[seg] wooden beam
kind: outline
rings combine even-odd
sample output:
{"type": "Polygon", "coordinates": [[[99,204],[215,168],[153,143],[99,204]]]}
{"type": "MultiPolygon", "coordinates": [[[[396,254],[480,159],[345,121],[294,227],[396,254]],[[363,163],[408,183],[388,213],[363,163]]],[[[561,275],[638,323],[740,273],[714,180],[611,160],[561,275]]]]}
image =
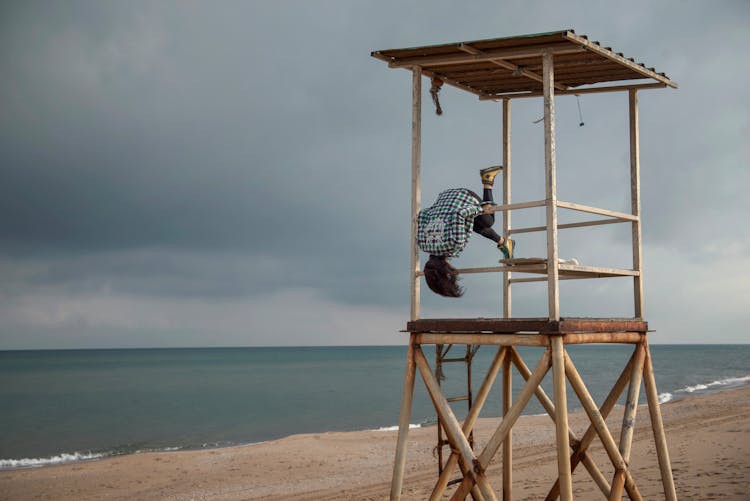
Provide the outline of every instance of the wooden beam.
{"type": "Polygon", "coordinates": [[[442,333],[418,333],[416,335],[419,344],[438,344],[442,343],[463,344],[475,344],[505,346],[517,345],[524,346],[535,346],[542,347],[547,346],[548,342],[546,337],[538,334],[486,334],[442,333]]]}
{"type": "MultiPolygon", "coordinates": [[[[644,351],[643,346],[640,342],[636,347],[634,364],[631,373],[627,397],[620,435],[619,450],[626,464],[629,464],[630,454],[637,410],[644,363],[644,351]]],[[[623,471],[616,471],[612,483],[611,492],[609,498],[619,500],[622,498],[622,492],[625,482],[625,476],[623,471]]]]}
{"type": "MultiPolygon", "coordinates": [[[[607,496],[610,490],[609,483],[591,458],[584,454],[582,461],[596,483],[607,496]]],[[[536,390],[535,395],[554,423],[556,423],[557,418],[554,405],[543,389],[541,385],[536,390]]],[[[531,372],[515,349],[511,347],[511,360],[525,381],[531,376],[531,372]]],[[[569,440],[571,444],[577,444],[580,442],[569,426],[568,430],[569,440]]],[[[575,467],[571,465],[571,475],[575,467]]]]}
{"type": "Polygon", "coordinates": [[[650,350],[647,341],[644,340],[645,360],[643,377],[652,427],[656,448],[658,462],[660,469],[664,493],[667,501],[676,501],[677,497],[674,482],[663,423],[653,369],[650,350]]]}
{"type": "MultiPolygon", "coordinates": [[[[640,90],[662,88],[667,86],[661,83],[652,83],[650,84],[637,84],[610,86],[588,87],[555,92],[555,96],[572,95],[576,95],[613,92],[628,91],[632,89],[640,90]]],[[[480,97],[480,100],[490,100],[497,101],[505,99],[532,98],[540,97],[544,94],[540,92],[524,92],[522,93],[489,94],[485,97],[480,97]]]]}
{"type": "Polygon", "coordinates": [[[466,468],[464,480],[470,479],[472,484],[476,483],[479,487],[482,495],[488,500],[497,500],[494,492],[486,478],[482,468],[477,469],[478,461],[449,404],[446,400],[434,375],[421,349],[417,346],[415,350],[415,361],[437,412],[450,443],[458,452],[466,468]]]}
{"type": "Polygon", "coordinates": [[[561,501],[573,501],[571,471],[569,454],[570,444],[568,434],[569,430],[568,419],[565,375],[566,365],[566,358],[562,336],[551,336],[554,407],[556,415],[555,425],[556,434],[558,477],[560,481],[560,495],[561,501]]]}
{"type": "Polygon", "coordinates": [[[554,74],[553,53],[545,52],[543,56],[544,100],[544,134],[545,156],[545,178],[547,243],[548,315],[551,320],[558,320],[560,316],[558,270],[558,258],[557,211],[558,207],[556,183],[555,125],[554,86],[554,74]]]}
{"type": "MultiPolygon", "coordinates": [[[[532,375],[523,387],[516,400],[511,407],[508,413],[503,419],[494,433],[490,438],[481,454],[477,459],[481,468],[486,468],[507,436],[508,434],[549,369],[550,365],[550,350],[547,348],[540,359],[532,375]]],[[[451,499],[459,499],[463,500],[469,492],[473,483],[471,478],[464,477],[461,483],[451,499]]]]}
{"type": "Polygon", "coordinates": [[[407,441],[409,427],[412,407],[416,367],[415,362],[414,353],[415,339],[416,335],[412,334],[410,338],[407,355],[407,361],[402,392],[402,398],[399,422],[399,427],[394,467],[391,485],[390,500],[395,501],[400,500],[403,482],[403,476],[405,465],[407,441]]]}
{"type": "Polygon", "coordinates": [[[545,206],[547,202],[544,200],[540,200],[536,201],[524,202],[516,203],[512,203],[500,205],[492,207],[491,212],[495,213],[497,212],[513,210],[529,208],[545,206]]]}
{"type": "MultiPolygon", "coordinates": [[[[605,400],[598,411],[605,420],[619,399],[629,379],[632,369],[635,353],[634,352],[616,381],[605,400]]],[[[574,472],[578,464],[587,456],[586,451],[595,437],[596,433],[593,424],[591,424],[575,447],[571,459],[571,472],[574,472]]],[[[559,479],[557,479],[550,490],[544,501],[554,501],[559,496],[559,479]]],[[[606,496],[609,494],[609,488],[607,488],[606,496]]]]}
{"type": "Polygon", "coordinates": [[[603,209],[569,202],[557,201],[557,206],[561,208],[607,216],[627,221],[638,221],[639,217],[636,215],[603,209]]]}
{"type": "MultiPolygon", "coordinates": [[[[510,134],[511,118],[510,100],[503,100],[502,107],[502,131],[503,179],[503,205],[507,206],[511,204],[511,140],[510,134]]],[[[512,272],[506,271],[503,275],[503,314],[504,318],[510,318],[512,315],[512,290],[511,283],[512,272]]],[[[510,234],[512,215],[511,211],[507,210],[503,212],[503,236],[507,238],[510,234]]]]}
{"type": "MultiPolygon", "coordinates": [[[[489,62],[495,65],[513,71],[515,76],[516,74],[521,75],[538,82],[543,82],[542,76],[535,73],[515,64],[499,59],[494,59],[489,62]]],[[[460,43],[457,48],[470,54],[477,55],[484,55],[484,52],[468,44],[460,43]]],[[[559,84],[555,84],[555,88],[561,90],[568,90],[568,86],[565,85],[559,84]]]]}
{"type": "MultiPolygon", "coordinates": [[[[464,435],[468,437],[472,431],[480,413],[489,395],[494,382],[500,369],[505,363],[509,363],[508,348],[504,347],[499,347],[480,388],[476,398],[463,424],[462,429],[464,435]]],[[[430,497],[430,501],[436,501],[440,499],[448,484],[450,478],[458,462],[459,457],[457,453],[453,451],[447,461],[430,497]]]]}
{"type": "Polygon", "coordinates": [[[630,344],[636,344],[640,342],[641,338],[641,334],[637,332],[610,332],[606,333],[566,333],[563,340],[565,344],[582,344],[605,343],[630,344]]]}
{"type": "Polygon", "coordinates": [[[627,465],[620,454],[612,436],[607,427],[603,417],[597,407],[571,360],[566,353],[565,360],[565,372],[573,388],[579,399],[604,447],[609,458],[616,471],[620,471],[624,473],[625,477],[625,486],[631,499],[640,499],[641,497],[629,471],[627,465]]]}
{"type": "MultiPolygon", "coordinates": [[[[559,264],[558,268],[559,279],[572,278],[599,278],[625,276],[637,276],[638,272],[633,270],[612,268],[583,266],[570,264],[559,264]]],[[[460,274],[469,274],[507,272],[530,273],[547,274],[547,270],[546,263],[538,263],[536,264],[521,264],[508,266],[468,268],[460,268],[455,270],[460,274]]],[[[536,280],[513,279],[514,283],[522,281],[538,281],[536,280]]],[[[425,275],[423,272],[419,272],[419,276],[425,275]]]]}
{"type": "Polygon", "coordinates": [[[422,72],[423,76],[431,78],[436,77],[440,79],[445,83],[449,85],[473,94],[477,95],[481,100],[489,96],[489,94],[471,86],[457,81],[444,75],[440,73],[426,70],[423,69],[422,72]]]}
{"type": "Polygon", "coordinates": [[[631,212],[639,219],[632,223],[631,233],[632,237],[633,269],[639,271],[639,275],[634,276],[633,288],[635,317],[643,319],[644,313],[643,282],[642,273],[642,233],[641,229],[640,170],[639,137],[638,110],[638,99],[636,90],[630,89],[629,94],[629,129],[631,185],[631,212]]]}
{"type": "Polygon", "coordinates": [[[412,131],[411,138],[412,142],[411,163],[412,176],[411,183],[411,252],[410,275],[410,320],[417,320],[420,315],[420,259],[419,250],[416,243],[417,239],[417,216],[420,209],[421,201],[420,175],[421,159],[421,68],[414,68],[412,82],[412,131]]]}
{"type": "MultiPolygon", "coordinates": [[[[406,330],[410,332],[422,333],[435,332],[459,334],[466,333],[499,333],[506,334],[523,332],[524,333],[554,334],[632,332],[643,333],[648,332],[648,323],[638,319],[626,318],[620,319],[576,318],[572,317],[554,321],[544,318],[516,318],[512,319],[494,318],[439,318],[423,319],[408,322],[406,330]]],[[[484,344],[476,343],[458,342],[457,344],[484,344]]],[[[452,344],[446,342],[437,344],[452,344]]]]}
{"type": "Polygon", "coordinates": [[[516,283],[521,283],[542,282],[546,282],[547,278],[542,276],[538,276],[536,277],[514,278],[510,279],[509,281],[511,284],[516,283]]]}
{"type": "Polygon", "coordinates": [[[678,88],[677,84],[668,78],[642,66],[628,59],[586,39],[568,30],[564,37],[584,47],[591,52],[616,62],[628,68],[645,76],[667,85],[673,88],[678,88]]]}
{"type": "Polygon", "coordinates": [[[597,274],[602,277],[607,276],[637,276],[639,272],[633,270],[601,267],[596,267],[568,264],[558,264],[559,268],[562,273],[575,272],[585,274],[597,274]]]}
{"type": "Polygon", "coordinates": [[[548,44],[538,44],[533,47],[496,49],[486,51],[481,55],[462,54],[429,56],[407,58],[401,59],[390,58],[389,68],[399,68],[416,66],[431,67],[478,62],[491,61],[495,59],[514,59],[539,56],[544,52],[549,52],[555,54],[569,54],[585,52],[585,49],[576,46],[569,43],[552,43],[548,44]]]}
{"type": "MultiPolygon", "coordinates": [[[[512,428],[503,444],[503,488],[502,495],[503,501],[512,501],[512,439],[512,428]]],[[[511,357],[507,356],[504,362],[502,376],[503,380],[502,397],[502,411],[503,419],[507,415],[512,405],[512,384],[511,357]]],[[[512,347],[508,349],[515,351],[512,347]]],[[[536,388],[541,390],[541,387],[536,388]]]]}
{"type": "MultiPolygon", "coordinates": [[[[601,220],[596,220],[574,223],[558,224],[558,229],[564,229],[612,224],[627,222],[619,219],[603,219],[601,220]]],[[[509,234],[515,234],[535,232],[546,231],[546,227],[542,226],[536,227],[518,228],[509,230],[509,234]]]]}

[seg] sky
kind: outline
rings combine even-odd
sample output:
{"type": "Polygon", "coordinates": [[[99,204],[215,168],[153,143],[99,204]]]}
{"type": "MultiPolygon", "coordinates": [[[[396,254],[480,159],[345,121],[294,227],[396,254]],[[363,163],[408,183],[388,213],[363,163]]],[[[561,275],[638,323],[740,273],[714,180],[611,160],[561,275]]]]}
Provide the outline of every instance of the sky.
{"type": "MultiPolygon", "coordinates": [[[[571,29],[667,74],[680,88],[640,91],[640,110],[645,311],[653,343],[746,343],[750,293],[750,156],[749,31],[750,2],[630,1],[625,8],[615,2],[289,1],[77,1],[0,3],[0,289],[0,349],[50,349],[223,346],[360,345],[405,344],[409,308],[409,276],[411,74],[370,57],[371,51],[571,29]]],[[[559,199],[621,211],[629,211],[627,93],[580,96],[582,128],[575,96],[556,99],[559,199]]],[[[478,169],[501,162],[500,106],[446,85],[441,93],[442,117],[434,115],[424,82],[422,196],[426,205],[444,188],[462,186],[478,189],[478,169]]],[[[512,101],[513,201],[543,199],[543,136],[541,99],[512,101]]],[[[632,281],[620,279],[565,281],[561,285],[562,316],[632,316],[632,281]]],[[[559,256],[598,266],[630,267],[630,242],[627,224],[561,231],[559,256]]],[[[495,317],[503,310],[497,274],[464,277],[467,294],[459,300],[437,297],[423,286],[423,317],[495,317]]],[[[546,291],[542,284],[518,284],[514,290],[514,316],[546,316],[546,291]]],[[[455,266],[494,266],[500,256],[492,244],[476,235],[455,266]]],[[[544,256],[543,234],[518,235],[518,256],[544,256]]],[[[514,211],[513,226],[544,224],[543,211],[514,211]]]]}

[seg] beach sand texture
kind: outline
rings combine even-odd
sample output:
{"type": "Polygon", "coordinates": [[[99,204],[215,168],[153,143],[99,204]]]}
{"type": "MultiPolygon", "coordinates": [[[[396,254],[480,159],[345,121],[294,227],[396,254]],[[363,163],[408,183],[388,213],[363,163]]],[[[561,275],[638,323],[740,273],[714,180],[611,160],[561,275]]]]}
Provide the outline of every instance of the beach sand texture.
{"type": "MultiPolygon", "coordinates": [[[[396,431],[364,431],[299,435],[260,444],[215,450],[145,453],[74,464],[0,472],[0,500],[66,499],[85,500],[113,499],[218,500],[271,499],[302,500],[379,500],[388,498],[396,431]]],[[[750,386],[739,389],[667,403],[662,408],[678,498],[685,500],[750,500],[750,386]]],[[[513,498],[517,500],[543,499],[556,476],[553,423],[547,416],[523,416],[514,428],[513,498]]],[[[427,499],[437,477],[436,462],[432,455],[436,432],[434,426],[410,431],[403,500],[427,499]]],[[[631,458],[631,472],[645,500],[664,499],[653,442],[647,408],[640,406],[631,458]]],[[[582,465],[572,477],[575,499],[604,499],[582,465]]],[[[479,448],[494,430],[499,420],[490,418],[478,422],[476,436],[479,448]]],[[[612,467],[596,439],[592,450],[597,464],[610,479],[612,467]]],[[[497,491],[501,489],[501,462],[499,454],[489,469],[490,481],[497,491]]],[[[571,413],[571,426],[579,437],[588,423],[584,414],[571,413]]],[[[617,408],[607,422],[618,431],[621,408],[617,408]]],[[[617,441],[620,433],[612,433],[617,441]]]]}

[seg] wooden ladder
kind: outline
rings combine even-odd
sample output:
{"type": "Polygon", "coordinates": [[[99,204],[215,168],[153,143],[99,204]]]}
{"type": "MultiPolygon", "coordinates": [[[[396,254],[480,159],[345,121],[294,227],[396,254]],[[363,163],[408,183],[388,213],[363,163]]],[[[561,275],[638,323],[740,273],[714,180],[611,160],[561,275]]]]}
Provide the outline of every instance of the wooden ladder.
{"type": "MultiPolygon", "coordinates": [[[[439,384],[446,379],[442,369],[443,364],[450,363],[462,363],[466,364],[466,373],[467,389],[466,394],[448,397],[446,402],[451,403],[465,401],[467,402],[467,412],[471,411],[473,401],[472,386],[472,361],[479,348],[479,345],[465,345],[465,354],[461,356],[447,357],[454,345],[452,344],[446,345],[436,344],[435,376],[439,384]]],[[[437,451],[438,467],[438,475],[442,474],[445,465],[443,453],[443,448],[451,445],[445,436],[444,428],[439,416],[437,422],[437,445],[435,449],[437,451]]],[[[474,444],[473,432],[469,434],[468,441],[473,450],[474,444]]],[[[462,482],[462,477],[449,482],[449,485],[462,482]]],[[[449,449],[448,457],[451,451],[449,449]]]]}

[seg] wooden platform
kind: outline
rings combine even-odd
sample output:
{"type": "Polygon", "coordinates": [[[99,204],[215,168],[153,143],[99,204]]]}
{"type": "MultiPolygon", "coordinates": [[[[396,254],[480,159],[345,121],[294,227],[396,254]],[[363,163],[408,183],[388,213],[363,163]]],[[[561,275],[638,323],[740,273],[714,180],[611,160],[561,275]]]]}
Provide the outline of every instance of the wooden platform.
{"type": "Polygon", "coordinates": [[[413,333],[536,333],[545,334],[592,333],[614,333],[623,332],[644,333],[648,331],[648,322],[638,319],[594,318],[562,318],[558,321],[541,318],[514,318],[510,319],[494,318],[445,318],[443,319],[421,319],[408,322],[405,331],[413,333]]]}
{"type": "Polygon", "coordinates": [[[407,328],[410,334],[399,424],[399,432],[390,499],[400,499],[404,475],[407,442],[416,373],[420,374],[437,413],[439,425],[447,438],[442,444],[451,448],[429,499],[436,501],[448,494],[452,500],[477,499],[497,501],[501,489],[503,500],[512,500],[512,428],[532,397],[536,396],[554,423],[558,465],[557,478],[549,478],[550,488],[545,500],[573,501],[572,476],[578,465],[582,465],[597,485],[605,499],[621,500],[625,492],[631,500],[644,501],[630,470],[630,454],[641,385],[645,387],[656,452],[666,501],[677,501],[647,337],[648,323],[639,319],[592,318],[563,318],[558,321],[543,319],[455,319],[420,319],[409,322],[407,328]],[[497,351],[465,418],[461,422],[455,415],[435,373],[423,351],[423,346],[449,344],[496,345],[497,351]],[[584,343],[627,343],[633,345],[633,351],[604,401],[600,403],[595,402],[565,346],[584,343]],[[471,439],[474,426],[497,378],[501,380],[503,417],[495,431],[481,450],[475,450],[471,439]],[[569,426],[566,379],[591,422],[583,435],[576,434],[569,426]],[[615,472],[608,479],[588,452],[589,446],[598,437],[615,472]],[[621,429],[610,429],[605,420],[627,388],[627,397],[621,429]],[[536,346],[545,348],[534,369],[525,363],[516,346],[536,346]],[[486,471],[497,454],[502,456],[502,486],[492,486],[486,471]],[[514,366],[524,382],[520,392],[513,397],[511,372],[514,366]],[[548,371],[552,373],[553,395],[548,397],[541,385],[548,371]]]}
{"type": "MultiPolygon", "coordinates": [[[[498,272],[508,272],[544,275],[544,277],[532,278],[519,278],[511,279],[511,283],[537,281],[547,281],[547,260],[543,258],[516,258],[511,260],[500,260],[502,266],[469,268],[460,268],[456,270],[461,274],[485,273],[498,272]]],[[[641,274],[638,270],[588,266],[566,263],[559,263],[558,268],[559,280],[576,279],[620,277],[637,277],[641,274]]]]}

